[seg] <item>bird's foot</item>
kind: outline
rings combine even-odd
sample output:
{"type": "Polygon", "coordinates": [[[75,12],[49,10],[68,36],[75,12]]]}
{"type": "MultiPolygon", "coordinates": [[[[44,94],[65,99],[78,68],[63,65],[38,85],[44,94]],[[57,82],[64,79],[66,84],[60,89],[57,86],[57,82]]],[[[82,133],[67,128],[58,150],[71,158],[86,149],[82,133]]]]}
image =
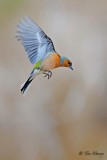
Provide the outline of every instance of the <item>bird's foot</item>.
{"type": "Polygon", "coordinates": [[[51,78],[52,74],[52,72],[50,71],[42,73],[46,75],[43,77],[47,77],[48,75],[48,79],[51,78]]]}

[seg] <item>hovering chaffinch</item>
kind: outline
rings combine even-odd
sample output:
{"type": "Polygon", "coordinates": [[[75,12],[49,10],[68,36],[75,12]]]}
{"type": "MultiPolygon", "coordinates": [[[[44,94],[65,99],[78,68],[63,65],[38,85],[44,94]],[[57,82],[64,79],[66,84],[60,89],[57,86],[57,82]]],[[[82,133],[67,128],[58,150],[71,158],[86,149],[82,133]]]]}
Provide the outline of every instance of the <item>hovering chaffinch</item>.
{"type": "Polygon", "coordinates": [[[26,17],[22,19],[21,20],[17,26],[18,30],[17,31],[17,39],[21,41],[23,46],[24,46],[26,52],[30,62],[35,65],[28,79],[22,84],[20,89],[23,95],[24,93],[34,78],[36,76],[42,73],[43,75],[44,73],[46,78],[48,75],[48,80],[52,75],[52,74],[51,70],[56,68],[59,67],[68,67],[73,70],[72,65],[72,63],[67,57],[61,56],[56,52],[52,41],[37,24],[33,22],[30,18],[26,17]]]}

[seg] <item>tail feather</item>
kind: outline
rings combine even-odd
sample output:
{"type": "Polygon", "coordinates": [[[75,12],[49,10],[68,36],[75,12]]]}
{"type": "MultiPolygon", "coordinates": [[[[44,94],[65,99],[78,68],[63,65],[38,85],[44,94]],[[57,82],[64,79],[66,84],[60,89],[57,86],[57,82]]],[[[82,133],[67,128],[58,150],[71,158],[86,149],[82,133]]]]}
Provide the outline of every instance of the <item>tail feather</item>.
{"type": "Polygon", "coordinates": [[[20,89],[23,95],[26,91],[27,91],[30,86],[31,83],[35,76],[36,76],[42,73],[40,70],[35,69],[35,70],[32,71],[28,79],[26,80],[28,81],[26,81],[22,84],[20,89]]]}
{"type": "Polygon", "coordinates": [[[29,78],[27,78],[29,79],[22,84],[20,89],[23,95],[25,92],[26,91],[27,91],[30,86],[31,83],[33,79],[29,78]]]}

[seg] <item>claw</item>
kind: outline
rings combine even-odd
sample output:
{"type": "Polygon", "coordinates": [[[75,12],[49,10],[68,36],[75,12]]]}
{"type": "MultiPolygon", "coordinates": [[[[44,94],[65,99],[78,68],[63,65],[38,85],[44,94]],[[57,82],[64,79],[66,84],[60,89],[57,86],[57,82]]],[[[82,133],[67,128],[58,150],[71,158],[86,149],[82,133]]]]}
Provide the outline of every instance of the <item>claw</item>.
{"type": "Polygon", "coordinates": [[[48,75],[48,79],[51,78],[52,74],[52,72],[50,71],[42,73],[46,75],[43,77],[47,77],[48,75]]]}

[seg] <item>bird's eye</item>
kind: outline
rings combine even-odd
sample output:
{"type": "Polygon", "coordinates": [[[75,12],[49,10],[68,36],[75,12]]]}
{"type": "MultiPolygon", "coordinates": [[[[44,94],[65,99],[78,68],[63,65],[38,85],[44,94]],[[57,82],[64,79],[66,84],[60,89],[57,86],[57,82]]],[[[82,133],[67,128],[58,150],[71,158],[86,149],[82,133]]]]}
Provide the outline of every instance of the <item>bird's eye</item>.
{"type": "Polygon", "coordinates": [[[68,61],[68,64],[71,65],[72,65],[72,63],[68,61]]]}

